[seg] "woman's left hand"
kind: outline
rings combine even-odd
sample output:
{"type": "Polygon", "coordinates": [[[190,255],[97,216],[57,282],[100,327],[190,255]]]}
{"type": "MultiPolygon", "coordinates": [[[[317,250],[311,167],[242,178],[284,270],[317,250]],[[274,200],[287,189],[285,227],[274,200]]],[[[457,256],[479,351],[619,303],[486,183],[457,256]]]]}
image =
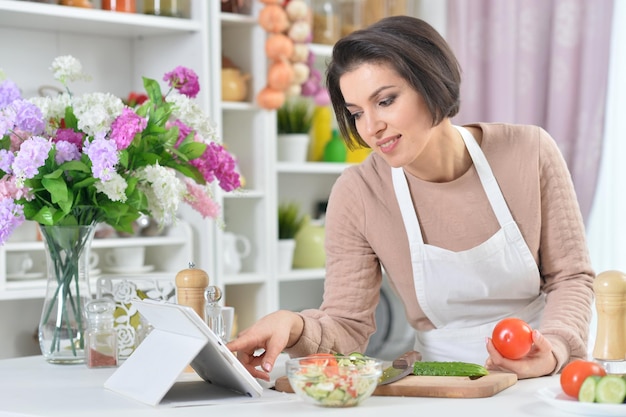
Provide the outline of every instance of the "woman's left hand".
{"type": "Polygon", "coordinates": [[[491,371],[499,371],[516,373],[519,379],[538,377],[548,375],[552,373],[557,365],[557,361],[552,352],[552,344],[536,329],[532,331],[533,345],[532,349],[525,357],[515,360],[504,358],[496,349],[491,338],[487,339],[486,349],[490,355],[485,364],[486,368],[491,371]]]}

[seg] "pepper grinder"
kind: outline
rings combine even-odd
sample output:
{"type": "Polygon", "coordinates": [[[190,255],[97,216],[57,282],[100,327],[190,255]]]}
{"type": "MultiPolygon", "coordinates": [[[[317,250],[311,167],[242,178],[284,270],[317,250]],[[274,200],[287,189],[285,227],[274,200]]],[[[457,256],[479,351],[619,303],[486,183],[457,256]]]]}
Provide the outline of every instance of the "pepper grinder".
{"type": "Polygon", "coordinates": [[[206,321],[209,328],[211,328],[220,340],[225,341],[225,335],[224,322],[222,314],[221,307],[218,303],[222,297],[222,293],[218,286],[209,286],[205,293],[206,303],[206,321]]]}
{"type": "Polygon", "coordinates": [[[205,292],[209,282],[209,276],[204,270],[196,269],[194,263],[190,261],[189,268],[179,271],[176,276],[175,281],[177,289],[177,304],[184,305],[191,307],[197,313],[199,317],[205,320],[205,292]]]}
{"type": "Polygon", "coordinates": [[[596,300],[597,320],[597,334],[592,357],[598,362],[603,365],[608,373],[626,374],[626,274],[615,270],[610,270],[598,274],[593,285],[596,300]]]}

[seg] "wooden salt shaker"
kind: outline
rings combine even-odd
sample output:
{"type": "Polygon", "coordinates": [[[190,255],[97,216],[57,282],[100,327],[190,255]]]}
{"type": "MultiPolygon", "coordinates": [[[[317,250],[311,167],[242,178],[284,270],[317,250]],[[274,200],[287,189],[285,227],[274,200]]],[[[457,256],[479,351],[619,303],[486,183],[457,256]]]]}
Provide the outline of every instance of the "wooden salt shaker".
{"type": "Polygon", "coordinates": [[[598,274],[593,285],[596,300],[597,320],[597,332],[593,355],[594,359],[602,363],[608,373],[620,373],[625,372],[626,366],[626,274],[615,270],[610,270],[598,274]]]}
{"type": "Polygon", "coordinates": [[[206,303],[205,296],[205,292],[209,284],[209,276],[204,270],[196,269],[194,264],[190,262],[189,268],[179,271],[176,276],[175,281],[177,289],[177,304],[184,305],[191,307],[199,316],[204,321],[205,319],[205,309],[206,303]]]}

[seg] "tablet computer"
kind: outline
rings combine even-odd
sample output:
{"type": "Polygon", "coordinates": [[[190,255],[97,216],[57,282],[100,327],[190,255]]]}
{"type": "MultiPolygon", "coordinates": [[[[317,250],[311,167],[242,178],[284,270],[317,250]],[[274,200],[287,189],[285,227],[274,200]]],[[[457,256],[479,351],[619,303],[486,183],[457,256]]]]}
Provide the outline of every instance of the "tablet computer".
{"type": "Polygon", "coordinates": [[[149,404],[157,405],[189,364],[205,382],[251,397],[260,397],[263,391],[262,387],[240,362],[236,357],[198,315],[192,308],[177,304],[146,299],[147,300],[133,300],[133,304],[153,328],[146,338],[107,381],[105,387],[149,404]]]}

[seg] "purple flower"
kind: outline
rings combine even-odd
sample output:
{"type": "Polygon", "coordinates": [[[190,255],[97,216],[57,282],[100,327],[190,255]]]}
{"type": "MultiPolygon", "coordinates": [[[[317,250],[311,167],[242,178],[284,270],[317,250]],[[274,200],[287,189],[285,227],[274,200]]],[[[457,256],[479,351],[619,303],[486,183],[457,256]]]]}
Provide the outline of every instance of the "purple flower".
{"type": "Polygon", "coordinates": [[[103,181],[108,181],[111,179],[111,175],[115,170],[115,166],[118,162],[117,147],[113,141],[102,138],[97,138],[90,142],[85,144],[84,151],[89,157],[92,163],[92,170],[94,177],[103,181]]]}
{"type": "Polygon", "coordinates": [[[178,90],[182,94],[190,98],[195,98],[200,90],[198,78],[194,71],[186,67],[178,66],[172,71],[165,74],[163,80],[168,82],[169,86],[178,90]]]}
{"type": "Polygon", "coordinates": [[[67,141],[58,141],[55,146],[56,147],[55,162],[59,165],[67,161],[78,160],[81,158],[81,154],[75,144],[67,141]]]}
{"type": "Polygon", "coordinates": [[[219,144],[212,142],[207,145],[207,148],[201,157],[190,161],[200,172],[206,181],[210,183],[217,177],[220,187],[226,191],[231,191],[240,187],[240,177],[236,170],[236,163],[232,156],[219,144]]]}
{"type": "Polygon", "coordinates": [[[14,231],[25,219],[23,212],[23,206],[16,204],[14,200],[10,198],[5,198],[0,201],[0,245],[4,244],[14,231]]]}
{"type": "Polygon", "coordinates": [[[133,140],[136,134],[139,133],[145,129],[147,125],[147,119],[137,115],[132,109],[125,107],[122,112],[122,114],[115,119],[111,127],[111,138],[115,143],[119,151],[127,148],[133,140]]]}
{"type": "Polygon", "coordinates": [[[73,144],[77,150],[81,151],[83,146],[84,133],[77,132],[72,129],[64,128],[57,129],[55,137],[52,139],[53,143],[58,144],[62,142],[67,142],[73,144]]]}
{"type": "Polygon", "coordinates": [[[16,115],[15,126],[19,129],[30,132],[35,135],[39,135],[43,133],[45,128],[45,124],[41,110],[37,106],[30,102],[25,100],[20,99],[15,101],[10,105],[15,109],[16,115]]]}
{"type": "Polygon", "coordinates": [[[11,166],[14,160],[14,154],[8,150],[0,149],[0,170],[1,170],[8,174],[11,174],[12,172],[11,166]]]}
{"type": "Polygon", "coordinates": [[[0,137],[2,137],[8,133],[8,132],[14,128],[15,124],[16,116],[15,109],[9,106],[2,109],[0,109],[0,137]]]}
{"type": "Polygon", "coordinates": [[[17,85],[13,81],[6,79],[0,83],[0,108],[6,107],[14,101],[21,98],[21,94],[17,85]]]}
{"type": "Polygon", "coordinates": [[[33,136],[22,143],[19,151],[16,155],[12,166],[13,172],[18,181],[33,178],[37,173],[39,168],[44,165],[52,145],[47,139],[39,136],[33,136]]]}

